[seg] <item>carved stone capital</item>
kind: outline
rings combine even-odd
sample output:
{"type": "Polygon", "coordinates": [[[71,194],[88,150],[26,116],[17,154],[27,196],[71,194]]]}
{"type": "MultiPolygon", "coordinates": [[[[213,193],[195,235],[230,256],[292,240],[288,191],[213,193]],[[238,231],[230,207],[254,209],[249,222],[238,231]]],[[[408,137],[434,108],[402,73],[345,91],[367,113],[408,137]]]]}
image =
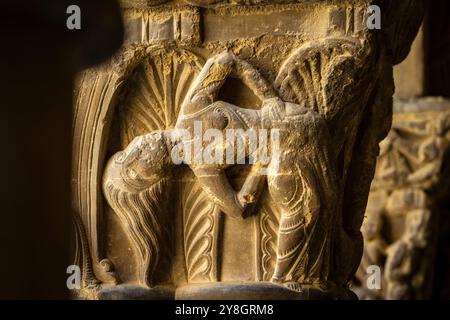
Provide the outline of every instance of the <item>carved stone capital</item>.
{"type": "MultiPolygon", "coordinates": [[[[125,0],[123,4],[126,37],[123,49],[108,63],[80,74],[75,106],[74,187],[74,207],[83,224],[84,258],[85,274],[100,299],[119,297],[227,299],[278,298],[294,299],[353,298],[348,286],[360,262],[363,244],[360,230],[380,143],[389,130],[392,116],[392,67],[407,50],[421,20],[420,2],[407,1],[409,10],[401,22],[408,26],[405,38],[394,38],[390,30],[397,30],[396,22],[384,13],[386,31],[367,30],[368,7],[376,1],[140,1],[125,0]],[[204,138],[212,130],[219,135],[229,130],[253,130],[279,136],[279,147],[269,146],[269,162],[240,164],[237,160],[254,159],[255,153],[245,146],[243,156],[234,158],[237,162],[201,163],[202,157],[210,149],[240,152],[236,144],[220,143],[212,144],[211,139],[198,140],[197,132],[204,138]],[[181,150],[184,161],[172,161],[181,150]],[[186,161],[187,154],[191,154],[195,161],[186,161]]],[[[393,6],[389,14],[400,13],[401,7],[393,6]]]]}

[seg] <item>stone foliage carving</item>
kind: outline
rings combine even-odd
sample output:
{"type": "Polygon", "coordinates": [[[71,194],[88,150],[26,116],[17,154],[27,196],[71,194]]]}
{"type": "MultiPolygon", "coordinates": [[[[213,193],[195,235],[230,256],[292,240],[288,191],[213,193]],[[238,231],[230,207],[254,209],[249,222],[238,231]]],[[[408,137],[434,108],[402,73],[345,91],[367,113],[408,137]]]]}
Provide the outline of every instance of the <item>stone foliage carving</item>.
{"type": "Polygon", "coordinates": [[[362,298],[381,299],[425,299],[430,298],[433,280],[433,265],[438,229],[439,213],[438,202],[441,197],[446,196],[447,184],[444,164],[448,157],[449,146],[450,112],[448,101],[439,99],[423,99],[410,101],[396,101],[393,128],[381,145],[381,153],[378,160],[377,169],[363,226],[363,232],[366,243],[363,258],[357,276],[362,288],[357,290],[362,298]],[[373,265],[380,266],[383,272],[382,286],[381,290],[367,290],[365,283],[367,276],[367,268],[373,265]]]}
{"type": "MultiPolygon", "coordinates": [[[[127,1],[122,1],[127,32],[124,48],[108,63],[96,69],[86,71],[80,76],[75,104],[74,201],[80,235],[79,259],[86,270],[80,295],[102,299],[123,298],[231,298],[342,299],[354,297],[347,288],[360,262],[363,243],[360,229],[369,188],[374,172],[379,143],[388,131],[391,117],[392,64],[388,48],[381,45],[380,35],[366,29],[367,7],[372,1],[350,1],[337,5],[333,2],[269,1],[127,1]],[[245,153],[239,155],[239,144],[218,140],[198,140],[198,132],[202,137],[210,130],[225,136],[228,129],[243,133],[253,130],[279,136],[279,146],[270,145],[267,151],[268,161],[244,162],[255,157],[256,152],[241,135],[245,153]],[[195,160],[211,148],[238,155],[231,164],[216,155],[217,163],[206,163],[195,160]],[[197,144],[200,148],[191,161],[186,160],[187,151],[197,144]],[[173,156],[181,152],[184,161],[175,162],[173,156]],[[305,23],[292,23],[292,17],[305,23]],[[279,26],[271,28],[275,20],[279,26]]],[[[408,247],[410,239],[405,239],[404,247],[408,247]]]]}

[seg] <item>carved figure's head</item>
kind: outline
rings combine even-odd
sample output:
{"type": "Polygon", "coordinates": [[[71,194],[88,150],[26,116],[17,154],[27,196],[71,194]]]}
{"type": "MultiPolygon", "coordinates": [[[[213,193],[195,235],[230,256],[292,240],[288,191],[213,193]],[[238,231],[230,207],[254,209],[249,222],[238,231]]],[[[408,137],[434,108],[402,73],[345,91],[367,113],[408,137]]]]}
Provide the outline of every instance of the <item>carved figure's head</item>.
{"type": "Polygon", "coordinates": [[[368,210],[367,215],[362,227],[362,232],[364,236],[365,239],[369,241],[374,240],[378,237],[382,236],[381,235],[382,228],[383,224],[383,221],[381,212],[377,211],[369,211],[368,210]]]}
{"type": "Polygon", "coordinates": [[[146,135],[135,138],[126,149],[114,155],[107,164],[105,172],[105,182],[108,181],[114,184],[119,188],[125,191],[132,192],[138,192],[148,188],[165,176],[171,163],[170,154],[166,137],[166,133],[161,131],[157,131],[146,135]]]}

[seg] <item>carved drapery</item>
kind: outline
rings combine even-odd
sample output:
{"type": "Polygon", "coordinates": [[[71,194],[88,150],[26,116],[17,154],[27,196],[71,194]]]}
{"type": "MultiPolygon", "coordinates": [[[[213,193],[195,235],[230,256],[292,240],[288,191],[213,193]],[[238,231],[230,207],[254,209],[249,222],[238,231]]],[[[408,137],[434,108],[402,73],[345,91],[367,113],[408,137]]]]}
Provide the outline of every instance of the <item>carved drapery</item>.
{"type": "MultiPolygon", "coordinates": [[[[337,4],[332,1],[241,1],[136,1],[122,0],[127,33],[123,49],[109,63],[80,75],[75,104],[73,189],[81,249],[78,259],[84,270],[83,289],[79,292],[90,297],[203,298],[351,298],[348,284],[359,264],[362,250],[361,224],[380,142],[389,131],[392,111],[392,64],[401,58],[392,58],[393,53],[408,49],[410,37],[387,39],[391,33],[367,30],[368,7],[373,1],[350,1],[337,4]],[[198,167],[168,163],[164,157],[174,148],[173,135],[182,127],[190,128],[191,122],[183,119],[197,118],[195,110],[210,127],[247,125],[281,132],[281,154],[278,173],[267,176],[258,189],[253,214],[242,220],[230,218],[249,197],[234,201],[230,195],[246,189],[252,167],[207,168],[221,173],[204,175],[198,167]],[[223,125],[223,114],[231,114],[223,125]]],[[[420,1],[408,1],[411,12],[401,20],[414,34],[420,21],[420,1]]],[[[386,17],[393,31],[396,23],[386,17]]]]}

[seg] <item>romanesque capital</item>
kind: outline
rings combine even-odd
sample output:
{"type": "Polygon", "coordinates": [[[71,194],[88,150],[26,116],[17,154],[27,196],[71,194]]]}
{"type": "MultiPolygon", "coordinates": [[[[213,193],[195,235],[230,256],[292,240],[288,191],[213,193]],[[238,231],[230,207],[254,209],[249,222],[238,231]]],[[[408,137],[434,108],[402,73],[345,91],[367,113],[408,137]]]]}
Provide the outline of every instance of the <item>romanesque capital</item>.
{"type": "Polygon", "coordinates": [[[419,27],[422,16],[422,1],[337,1],[193,0],[180,1],[122,0],[126,37],[122,50],[108,63],[80,74],[76,91],[74,135],[73,200],[78,237],[77,263],[83,267],[83,287],[78,293],[80,297],[106,299],[124,298],[173,299],[355,299],[349,287],[360,262],[363,249],[361,227],[381,141],[386,137],[392,122],[393,66],[403,60],[419,27]],[[380,9],[381,29],[369,28],[368,21],[377,12],[372,5],[380,9]]]}

